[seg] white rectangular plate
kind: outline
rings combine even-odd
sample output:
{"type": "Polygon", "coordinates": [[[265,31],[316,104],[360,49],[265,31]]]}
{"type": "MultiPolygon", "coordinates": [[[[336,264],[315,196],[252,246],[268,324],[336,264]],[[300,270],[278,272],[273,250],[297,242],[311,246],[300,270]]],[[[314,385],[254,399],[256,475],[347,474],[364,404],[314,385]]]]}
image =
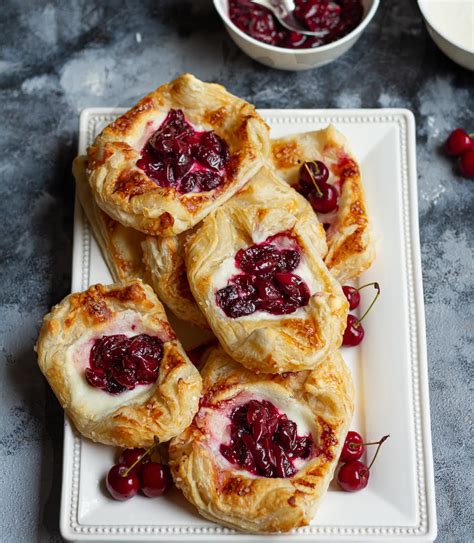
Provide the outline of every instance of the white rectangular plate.
{"type": "MultiPolygon", "coordinates": [[[[176,489],[164,498],[150,499],[140,496],[121,504],[108,497],[103,484],[104,477],[113,462],[114,450],[81,438],[65,419],[61,528],[63,537],[72,540],[143,541],[288,541],[368,541],[409,539],[413,541],[433,541],[436,535],[436,521],[430,428],[425,330],[418,227],[414,117],[408,110],[264,110],[260,112],[271,127],[273,137],[322,128],[331,122],[347,136],[360,163],[376,237],[378,241],[376,262],[360,281],[379,281],[382,291],[380,300],[365,321],[366,336],[360,347],[342,350],[353,373],[357,392],[355,417],[352,427],[371,439],[390,434],[372,471],[368,487],[364,491],[354,494],[344,493],[332,485],[313,523],[286,536],[249,536],[214,524],[200,517],[176,489]]],[[[97,282],[111,282],[110,276],[82,213],[80,206],[76,205],[75,218],[72,291],[80,291],[97,282]]],[[[124,110],[88,109],[81,115],[79,152],[83,153],[99,131],[124,110]]],[[[181,338],[187,347],[198,337],[186,332],[181,338]]],[[[371,295],[365,290],[364,301],[371,295]]]]}

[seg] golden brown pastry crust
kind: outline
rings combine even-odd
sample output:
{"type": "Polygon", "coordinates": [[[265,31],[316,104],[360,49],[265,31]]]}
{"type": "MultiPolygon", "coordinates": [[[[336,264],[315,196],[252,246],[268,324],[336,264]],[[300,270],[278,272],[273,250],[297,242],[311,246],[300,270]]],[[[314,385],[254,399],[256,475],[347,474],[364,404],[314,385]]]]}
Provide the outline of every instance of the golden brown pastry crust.
{"type": "Polygon", "coordinates": [[[312,369],[340,346],[346,323],[348,304],[339,284],[328,271],[320,255],[324,246],[321,227],[305,199],[276,178],[270,169],[262,168],[255,178],[230,201],[216,210],[205,219],[195,234],[191,236],[186,245],[186,264],[190,286],[195,298],[215,334],[226,351],[236,360],[256,372],[276,373],[312,369]],[[293,314],[285,315],[280,318],[262,312],[234,319],[228,318],[216,303],[215,295],[217,288],[215,283],[226,263],[233,258],[239,249],[253,244],[257,232],[262,240],[274,234],[291,230],[301,246],[305,261],[317,286],[307,305],[293,314]]]}
{"type": "Polygon", "coordinates": [[[73,173],[76,182],[77,194],[93,232],[95,238],[101,250],[102,255],[110,271],[114,281],[123,281],[138,278],[146,280],[146,271],[143,259],[141,244],[145,238],[144,234],[132,228],[124,226],[110,217],[96,205],[88,181],[86,172],[87,158],[83,156],[77,156],[73,162],[73,173]]]}
{"type": "MultiPolygon", "coordinates": [[[[198,224],[194,229],[182,233],[177,236],[160,237],[156,236],[147,236],[142,244],[144,260],[152,286],[162,302],[170,308],[175,315],[202,328],[209,329],[209,325],[193,296],[187,279],[184,250],[187,241],[199,227],[198,224]]],[[[266,175],[258,174],[237,194],[240,204],[244,208],[247,200],[252,200],[256,192],[268,194],[273,204],[282,206],[296,216],[301,222],[306,220],[322,255],[326,254],[327,250],[324,228],[314,218],[314,213],[306,200],[270,172],[266,175]]]]}
{"type": "Polygon", "coordinates": [[[322,225],[317,219],[309,202],[280,178],[273,170],[267,167],[262,167],[245,187],[238,192],[229,202],[229,206],[231,205],[244,213],[247,208],[257,204],[279,209],[293,215],[300,226],[305,228],[320,255],[324,256],[327,252],[327,248],[325,231],[322,225]]]}
{"type": "MultiPolygon", "coordinates": [[[[336,185],[341,188],[338,212],[331,214],[331,226],[327,232],[328,253],[325,258],[327,266],[339,281],[344,282],[357,277],[370,266],[375,257],[375,253],[365,196],[358,164],[350,150],[346,138],[331,125],[322,130],[295,135],[272,141],[272,155],[274,164],[280,175],[292,186],[297,182],[299,169],[303,161],[321,160],[329,167],[336,185]]],[[[320,214],[320,220],[324,222],[325,216],[320,214]]]]}
{"type": "Polygon", "coordinates": [[[190,426],[182,434],[171,441],[169,452],[171,469],[176,485],[204,517],[230,527],[251,532],[285,532],[297,527],[309,524],[333,476],[342,445],[346,436],[353,413],[354,393],[351,375],[340,354],[336,352],[316,370],[272,376],[255,374],[246,370],[236,363],[220,348],[215,348],[211,353],[202,371],[203,383],[203,398],[200,409],[190,426]],[[270,400],[279,398],[295,409],[304,409],[312,419],[312,435],[322,454],[312,458],[291,478],[274,478],[256,477],[241,470],[235,470],[213,446],[208,415],[213,408],[243,392],[259,396],[263,395],[270,400]]]}
{"type": "Polygon", "coordinates": [[[188,231],[175,236],[161,237],[148,235],[142,243],[143,257],[152,286],[160,299],[176,316],[201,328],[208,329],[210,328],[204,315],[195,301],[189,286],[184,258],[184,244],[192,231],[188,231]]]}
{"type": "Polygon", "coordinates": [[[130,226],[147,234],[167,236],[177,234],[194,226],[211,211],[228,199],[249,180],[259,167],[262,159],[269,156],[268,128],[253,106],[229,93],[220,85],[203,83],[190,74],[184,74],[173,81],[160,87],[141,100],[137,105],[105,128],[88,150],[89,180],[97,203],[106,213],[126,226],[130,226]],[[136,164],[145,141],[159,126],[170,108],[182,109],[190,123],[213,130],[227,142],[230,148],[231,157],[225,182],[213,191],[197,193],[179,194],[173,187],[163,188],[153,182],[136,164]]]}
{"type": "Polygon", "coordinates": [[[150,446],[155,435],[164,442],[183,431],[190,423],[198,407],[202,384],[199,373],[189,360],[169,324],[161,304],[150,287],[138,280],[106,286],[94,285],[84,292],[70,294],[46,316],[37,342],[38,363],[61,404],[81,434],[95,441],[122,447],[150,446]],[[145,333],[159,337],[164,343],[164,352],[155,384],[136,388],[118,395],[113,395],[88,385],[84,377],[83,370],[88,364],[89,352],[95,338],[116,333],[128,333],[134,335],[130,330],[136,330],[134,334],[145,333]]]}

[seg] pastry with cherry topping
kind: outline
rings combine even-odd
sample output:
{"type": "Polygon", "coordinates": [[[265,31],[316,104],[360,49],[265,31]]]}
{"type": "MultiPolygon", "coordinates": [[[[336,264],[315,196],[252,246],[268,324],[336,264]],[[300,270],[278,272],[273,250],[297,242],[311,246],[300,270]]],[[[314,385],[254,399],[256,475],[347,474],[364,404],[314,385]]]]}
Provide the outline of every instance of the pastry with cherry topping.
{"type": "Polygon", "coordinates": [[[351,375],[340,354],[336,353],[315,370],[272,376],[250,372],[231,359],[219,346],[210,352],[202,370],[203,394],[199,410],[190,427],[171,441],[169,452],[171,471],[176,485],[204,517],[230,527],[254,533],[284,532],[310,523],[333,475],[353,413],[354,392],[351,375]]]}
{"type": "MultiPolygon", "coordinates": [[[[184,232],[176,236],[161,237],[148,235],[142,243],[143,257],[150,280],[161,301],[169,307],[175,315],[182,319],[205,329],[209,329],[209,325],[193,296],[190,289],[187,274],[184,255],[184,248],[187,241],[199,225],[195,229],[184,232]]],[[[251,179],[244,192],[248,197],[256,191],[264,191],[274,204],[295,213],[300,221],[304,220],[320,252],[324,254],[327,250],[324,231],[322,227],[314,218],[311,207],[305,199],[294,191],[285,183],[272,174],[264,175],[261,171],[251,179]]],[[[242,198],[242,193],[237,197],[242,198]]]]}
{"type": "Polygon", "coordinates": [[[288,188],[280,190],[293,192],[294,197],[279,199],[278,192],[285,183],[275,178],[271,170],[263,169],[257,176],[231,200],[208,216],[187,242],[185,254],[189,283],[195,298],[224,349],[236,360],[248,368],[258,372],[275,373],[312,369],[340,346],[348,309],[348,303],[339,284],[329,272],[321,257],[323,231],[314,214],[301,196],[288,188]]]}
{"type": "Polygon", "coordinates": [[[220,85],[204,83],[189,74],[185,74],[150,93],[131,109],[106,127],[97,137],[88,150],[88,177],[96,202],[108,215],[122,224],[151,235],[175,235],[191,228],[240,189],[259,168],[269,153],[268,128],[252,105],[230,94],[220,85]]]}
{"type": "Polygon", "coordinates": [[[106,286],[94,285],[84,292],[69,295],[45,316],[37,344],[38,364],[66,412],[80,433],[94,441],[125,447],[141,447],[150,445],[156,436],[163,442],[178,434],[190,423],[198,407],[201,385],[200,375],[186,355],[167,319],[163,307],[150,287],[138,280],[106,286]]]}
{"type": "Polygon", "coordinates": [[[272,159],[278,173],[292,186],[308,199],[320,221],[325,226],[328,249],[324,262],[339,281],[343,282],[357,277],[370,266],[375,256],[374,244],[371,232],[371,223],[364,192],[359,166],[344,136],[330,124],[327,128],[317,131],[294,135],[272,141],[272,159]]]}

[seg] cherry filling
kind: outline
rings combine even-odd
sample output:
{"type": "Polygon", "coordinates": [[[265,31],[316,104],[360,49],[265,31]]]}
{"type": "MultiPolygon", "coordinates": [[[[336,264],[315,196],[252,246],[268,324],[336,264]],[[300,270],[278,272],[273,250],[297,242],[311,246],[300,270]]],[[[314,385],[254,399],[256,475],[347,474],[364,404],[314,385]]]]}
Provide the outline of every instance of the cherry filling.
{"type": "Polygon", "coordinates": [[[343,37],[359,25],[363,16],[363,8],[361,0],[295,0],[295,6],[294,15],[305,28],[312,31],[323,31],[324,37],[306,36],[298,32],[289,31],[283,27],[269,10],[248,0],[229,0],[229,15],[233,23],[244,32],[259,41],[276,46],[288,48],[312,48],[332,42],[343,37]]]}
{"type": "Polygon", "coordinates": [[[154,383],[157,378],[159,366],[163,355],[163,342],[157,337],[142,334],[129,337],[122,335],[103,336],[95,341],[90,353],[89,366],[85,371],[85,376],[87,381],[91,386],[99,388],[111,394],[117,394],[127,390],[132,390],[138,385],[154,383]]]}
{"type": "Polygon", "coordinates": [[[182,110],[171,109],[160,127],[148,140],[141,153],[142,158],[137,161],[137,166],[145,172],[149,178],[162,187],[174,187],[181,193],[208,191],[215,189],[223,182],[225,175],[225,168],[230,158],[229,148],[226,142],[213,131],[198,132],[187,122],[182,110]]]}
{"type": "Polygon", "coordinates": [[[310,296],[309,288],[302,278],[292,272],[297,268],[301,260],[301,256],[297,240],[289,233],[280,233],[259,244],[255,244],[245,249],[240,249],[235,256],[235,266],[244,272],[236,275],[231,278],[228,285],[216,292],[216,302],[228,317],[235,318],[251,314],[258,310],[263,311],[276,315],[289,314],[304,306],[308,303],[310,296]]]}
{"type": "Polygon", "coordinates": [[[297,425],[284,414],[279,411],[271,402],[264,400],[251,400],[247,403],[235,409],[230,416],[230,431],[231,439],[228,445],[221,444],[220,449],[221,454],[231,463],[259,476],[275,478],[293,477],[297,470],[294,465],[296,458],[305,459],[310,456],[313,446],[313,440],[310,434],[302,436],[297,436],[297,425]]]}

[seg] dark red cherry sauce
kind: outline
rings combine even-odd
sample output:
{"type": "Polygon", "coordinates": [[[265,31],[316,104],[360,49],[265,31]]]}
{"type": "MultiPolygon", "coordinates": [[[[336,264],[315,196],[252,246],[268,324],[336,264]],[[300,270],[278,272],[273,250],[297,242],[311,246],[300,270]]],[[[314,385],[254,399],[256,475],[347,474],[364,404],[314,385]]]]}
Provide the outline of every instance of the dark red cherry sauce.
{"type": "Polygon", "coordinates": [[[307,30],[324,32],[324,37],[306,36],[298,32],[292,32],[283,27],[269,10],[248,0],[229,0],[229,16],[232,22],[241,30],[255,39],[264,43],[285,48],[299,49],[316,47],[336,41],[346,35],[359,25],[363,16],[363,8],[361,0],[295,0],[295,6],[294,15],[307,30]]]}
{"type": "Polygon", "coordinates": [[[297,424],[289,419],[286,414],[279,411],[271,402],[264,400],[251,400],[245,404],[235,409],[230,415],[230,444],[220,444],[220,452],[229,462],[258,476],[274,478],[284,478],[291,477],[296,473],[295,460],[309,458],[313,450],[314,443],[311,434],[297,436],[297,424]]]}
{"type": "Polygon", "coordinates": [[[142,150],[141,157],[137,162],[137,166],[145,172],[150,179],[162,187],[172,187],[181,193],[209,191],[214,190],[222,184],[226,176],[225,168],[230,158],[229,148],[226,142],[213,131],[195,131],[185,118],[183,111],[178,109],[171,109],[162,124],[150,137],[142,150]]]}
{"type": "Polygon", "coordinates": [[[91,386],[99,388],[111,394],[118,394],[127,390],[132,390],[138,385],[152,384],[156,381],[160,364],[163,354],[163,343],[159,338],[145,334],[141,334],[130,337],[123,335],[117,335],[103,336],[95,341],[90,353],[89,366],[85,371],[86,380],[91,386]]]}
{"type": "Polygon", "coordinates": [[[276,315],[289,314],[306,305],[310,297],[310,291],[304,280],[293,272],[299,265],[301,258],[301,252],[297,240],[291,232],[283,232],[270,237],[262,243],[255,244],[245,249],[240,249],[235,256],[235,266],[242,271],[231,278],[228,285],[216,292],[216,302],[228,317],[235,318],[251,314],[257,311],[264,311],[276,315]]]}

